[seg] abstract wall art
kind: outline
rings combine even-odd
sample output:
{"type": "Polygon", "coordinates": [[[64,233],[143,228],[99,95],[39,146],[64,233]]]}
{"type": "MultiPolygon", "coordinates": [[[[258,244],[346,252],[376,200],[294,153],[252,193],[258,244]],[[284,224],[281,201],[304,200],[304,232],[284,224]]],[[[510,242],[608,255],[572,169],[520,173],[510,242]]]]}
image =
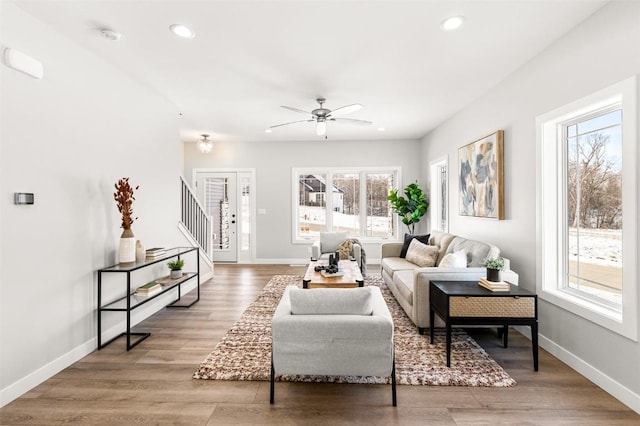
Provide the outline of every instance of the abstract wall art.
{"type": "Polygon", "coordinates": [[[459,167],[459,215],[468,216],[497,219],[504,219],[503,174],[503,131],[499,130],[494,133],[466,145],[458,149],[459,167]]]}

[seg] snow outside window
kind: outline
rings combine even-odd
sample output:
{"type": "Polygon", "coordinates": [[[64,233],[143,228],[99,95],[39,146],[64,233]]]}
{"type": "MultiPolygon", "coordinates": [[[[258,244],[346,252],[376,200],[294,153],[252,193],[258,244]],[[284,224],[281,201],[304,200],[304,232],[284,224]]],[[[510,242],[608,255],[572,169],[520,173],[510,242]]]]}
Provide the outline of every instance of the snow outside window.
{"type": "Polygon", "coordinates": [[[350,237],[371,241],[392,239],[396,237],[397,224],[387,199],[390,190],[396,187],[400,172],[399,168],[322,168],[304,169],[296,168],[292,172],[293,192],[293,228],[294,242],[306,242],[317,239],[320,232],[335,232],[346,231],[350,237]]]}

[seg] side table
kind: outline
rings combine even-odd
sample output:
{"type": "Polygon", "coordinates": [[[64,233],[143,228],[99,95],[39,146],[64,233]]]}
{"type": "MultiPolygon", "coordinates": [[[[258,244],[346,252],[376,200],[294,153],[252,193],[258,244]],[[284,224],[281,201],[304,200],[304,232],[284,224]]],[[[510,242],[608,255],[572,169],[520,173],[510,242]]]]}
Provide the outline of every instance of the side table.
{"type": "Polygon", "coordinates": [[[503,346],[507,347],[509,325],[528,325],[531,329],[534,372],[538,370],[538,335],[537,298],[536,294],[511,284],[509,291],[498,291],[494,292],[479,286],[476,281],[430,281],[430,340],[433,345],[434,338],[434,322],[436,313],[442,318],[446,326],[446,365],[450,368],[451,344],[451,331],[453,325],[492,325],[503,326],[503,346]]]}

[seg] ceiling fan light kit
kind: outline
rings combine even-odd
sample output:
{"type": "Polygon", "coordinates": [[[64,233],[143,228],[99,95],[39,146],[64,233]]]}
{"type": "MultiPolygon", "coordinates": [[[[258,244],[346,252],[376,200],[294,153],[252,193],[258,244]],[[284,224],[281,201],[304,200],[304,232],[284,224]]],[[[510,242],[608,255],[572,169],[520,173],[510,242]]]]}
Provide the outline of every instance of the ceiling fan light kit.
{"type": "Polygon", "coordinates": [[[341,122],[349,124],[364,125],[370,125],[373,123],[365,120],[337,117],[354,112],[363,108],[361,104],[354,104],[348,105],[332,110],[324,107],[326,99],[321,97],[316,99],[320,107],[312,110],[311,112],[288,106],[281,106],[281,107],[291,111],[311,116],[311,118],[304,120],[300,120],[274,125],[269,127],[269,130],[279,127],[302,122],[316,122],[316,129],[317,135],[326,137],[327,125],[327,121],[337,122],[341,122]]]}

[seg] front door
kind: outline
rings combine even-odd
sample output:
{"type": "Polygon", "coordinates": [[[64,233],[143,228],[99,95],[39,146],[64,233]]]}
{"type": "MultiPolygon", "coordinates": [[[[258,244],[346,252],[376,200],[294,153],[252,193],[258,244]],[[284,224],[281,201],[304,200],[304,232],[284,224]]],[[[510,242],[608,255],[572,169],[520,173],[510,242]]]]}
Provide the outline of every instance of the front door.
{"type": "Polygon", "coordinates": [[[212,224],[213,260],[220,262],[237,262],[238,256],[237,219],[237,187],[236,183],[237,177],[235,172],[197,172],[196,177],[197,196],[203,205],[206,212],[212,219],[212,224]]]}

